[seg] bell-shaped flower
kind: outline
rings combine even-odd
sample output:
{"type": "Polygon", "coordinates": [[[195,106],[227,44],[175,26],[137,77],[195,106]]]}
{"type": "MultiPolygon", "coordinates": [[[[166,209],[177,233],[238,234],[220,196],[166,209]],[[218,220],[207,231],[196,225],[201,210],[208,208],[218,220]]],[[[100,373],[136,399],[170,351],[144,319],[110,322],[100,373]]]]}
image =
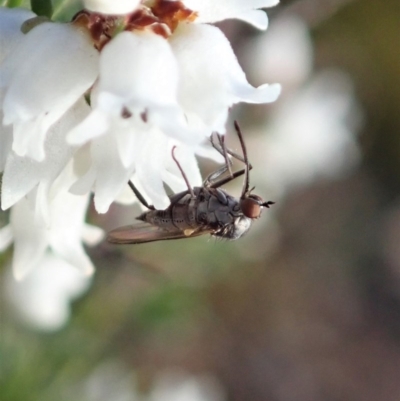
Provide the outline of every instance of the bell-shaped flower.
{"type": "MultiPolygon", "coordinates": [[[[27,20],[36,16],[36,15],[29,10],[18,8],[9,9],[1,6],[0,11],[0,64],[21,41],[25,36],[21,30],[21,25],[27,20]]],[[[0,124],[0,172],[4,171],[5,162],[11,150],[12,142],[12,127],[10,126],[6,127],[0,124]]],[[[0,80],[0,105],[4,96],[4,87],[2,90],[2,84],[0,80]]],[[[0,121],[3,121],[3,114],[0,109],[0,121]]]]}
{"type": "Polygon", "coordinates": [[[90,154],[91,166],[87,173],[71,188],[74,193],[84,193],[92,189],[95,193],[95,203],[97,211],[104,213],[134,173],[156,207],[164,207],[169,204],[161,179],[166,157],[172,160],[170,139],[196,147],[203,141],[207,132],[191,128],[186,121],[185,115],[177,100],[179,72],[175,57],[167,41],[162,37],[151,32],[124,32],[119,35],[105,47],[101,54],[99,82],[93,96],[93,110],[90,115],[74,128],[67,137],[69,144],[80,145],[90,141],[90,154]]]}
{"type": "Polygon", "coordinates": [[[89,107],[83,99],[80,99],[61,119],[50,128],[49,133],[45,141],[44,146],[46,157],[43,161],[37,161],[28,157],[22,157],[11,151],[7,157],[2,181],[1,200],[1,206],[3,210],[10,208],[33,190],[35,190],[34,208],[37,212],[37,217],[43,222],[49,222],[50,216],[49,206],[50,198],[50,188],[71,159],[77,147],[69,145],[65,142],[65,138],[70,129],[88,115],[89,111],[89,107]]]}
{"type": "Polygon", "coordinates": [[[94,48],[86,32],[70,24],[43,23],[30,30],[16,47],[3,62],[0,68],[0,84],[5,92],[1,107],[4,113],[3,125],[13,125],[13,143],[12,148],[18,156],[28,156],[39,161],[45,158],[44,145],[46,134],[51,125],[57,121],[93,84],[98,74],[98,52],[94,48]]]}
{"type": "Polygon", "coordinates": [[[252,103],[266,103],[275,101],[280,94],[280,84],[271,85],[265,84],[257,88],[250,85],[234,54],[229,42],[222,32],[217,28],[209,25],[181,24],[170,38],[169,42],[177,60],[180,70],[179,100],[187,115],[189,121],[201,122],[208,127],[210,133],[214,131],[224,133],[229,108],[234,104],[241,102],[252,103]]]}
{"type": "Polygon", "coordinates": [[[33,206],[32,197],[34,192],[28,198],[23,198],[11,208],[10,224],[0,229],[0,250],[5,249],[14,240],[13,272],[16,279],[22,279],[33,269],[39,265],[46,251],[50,249],[55,254],[88,276],[94,272],[93,264],[85,253],[81,243],[82,239],[91,246],[100,241],[103,235],[102,229],[85,224],[84,220],[90,195],[80,196],[72,195],[65,189],[71,181],[71,169],[66,169],[61,177],[53,185],[53,198],[50,204],[50,220],[48,224],[37,218],[37,214],[33,206]]]}
{"type": "MultiPolygon", "coordinates": [[[[185,116],[177,101],[177,97],[179,74],[177,63],[168,43],[164,38],[154,33],[146,32],[123,32],[110,42],[103,50],[100,57],[100,72],[98,88],[93,100],[94,108],[92,114],[73,130],[68,137],[68,141],[72,144],[81,144],[110,130],[136,128],[137,124],[141,124],[145,127],[156,127],[162,130],[168,136],[191,143],[198,143],[204,138],[204,134],[190,129],[185,120],[185,116]]],[[[129,161],[124,159],[124,164],[127,165],[129,161]]]]}

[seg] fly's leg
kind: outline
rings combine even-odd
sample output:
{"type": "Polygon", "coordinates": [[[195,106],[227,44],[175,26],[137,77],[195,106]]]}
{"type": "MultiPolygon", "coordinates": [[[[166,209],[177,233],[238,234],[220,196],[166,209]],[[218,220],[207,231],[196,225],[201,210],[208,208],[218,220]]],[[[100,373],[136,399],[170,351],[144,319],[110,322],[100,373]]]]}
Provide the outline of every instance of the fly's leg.
{"type": "Polygon", "coordinates": [[[225,161],[225,171],[229,171],[229,174],[231,178],[232,176],[232,162],[228,156],[228,153],[234,153],[227,149],[225,141],[225,136],[215,133],[216,138],[218,139],[219,145],[219,147],[214,141],[214,136],[211,137],[211,143],[214,148],[215,149],[224,157],[225,161]]]}
{"type": "Polygon", "coordinates": [[[177,165],[187,186],[189,192],[192,198],[194,198],[196,197],[186,175],[177,159],[176,160],[175,153],[174,154],[176,147],[175,145],[172,149],[172,157],[175,162],[177,165]]]}
{"type": "Polygon", "coordinates": [[[227,148],[224,141],[223,136],[216,134],[219,144],[217,145],[214,141],[213,136],[211,139],[211,143],[214,148],[222,155],[223,155],[226,161],[225,165],[208,176],[203,185],[212,188],[217,188],[231,181],[236,178],[246,174],[246,177],[244,185],[244,190],[248,191],[248,171],[252,170],[252,165],[248,162],[246,149],[244,143],[241,131],[236,121],[235,122],[235,128],[237,132],[241,145],[244,157],[238,154],[227,148]],[[232,173],[230,167],[232,164],[231,160],[227,157],[227,154],[231,156],[241,162],[245,163],[246,168],[240,170],[232,173]],[[229,176],[217,181],[215,180],[225,173],[226,171],[230,172],[229,176]]]}
{"type": "Polygon", "coordinates": [[[149,205],[143,196],[140,192],[132,182],[130,179],[128,182],[129,187],[131,188],[135,195],[142,204],[147,208],[151,210],[155,210],[155,208],[153,205],[149,205]]]}
{"type": "Polygon", "coordinates": [[[216,133],[215,135],[218,139],[219,144],[217,145],[214,140],[214,136],[212,134],[210,141],[212,146],[216,150],[224,157],[225,161],[225,165],[215,171],[209,175],[207,177],[204,181],[203,184],[204,187],[213,187],[213,183],[215,180],[229,170],[229,176],[230,174],[229,180],[233,179],[233,175],[231,167],[232,167],[232,163],[228,156],[228,150],[226,147],[223,136],[216,133]]]}

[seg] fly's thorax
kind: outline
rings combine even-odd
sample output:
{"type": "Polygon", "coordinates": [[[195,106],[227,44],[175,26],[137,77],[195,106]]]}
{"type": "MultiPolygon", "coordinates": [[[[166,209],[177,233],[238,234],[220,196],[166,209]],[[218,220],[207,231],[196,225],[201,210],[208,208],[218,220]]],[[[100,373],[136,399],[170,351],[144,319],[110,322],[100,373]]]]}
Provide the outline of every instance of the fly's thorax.
{"type": "Polygon", "coordinates": [[[230,195],[220,188],[203,188],[198,197],[197,219],[205,225],[212,229],[212,235],[228,239],[234,240],[239,238],[249,231],[253,219],[244,216],[241,207],[241,200],[230,195]]]}
{"type": "Polygon", "coordinates": [[[198,223],[204,226],[208,226],[212,231],[219,230],[223,227],[233,222],[237,216],[241,215],[239,200],[226,193],[225,191],[219,188],[216,189],[212,188],[201,188],[197,196],[196,219],[198,223]]]}

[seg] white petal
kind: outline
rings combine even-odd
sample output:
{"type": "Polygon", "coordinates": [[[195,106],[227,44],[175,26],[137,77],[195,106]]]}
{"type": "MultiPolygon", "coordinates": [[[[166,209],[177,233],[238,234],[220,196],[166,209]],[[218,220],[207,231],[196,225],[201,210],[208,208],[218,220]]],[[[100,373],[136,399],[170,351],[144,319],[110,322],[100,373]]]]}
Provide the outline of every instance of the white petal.
{"type": "Polygon", "coordinates": [[[88,224],[84,224],[83,226],[82,235],[84,243],[89,246],[94,246],[98,244],[104,237],[105,235],[104,230],[96,226],[95,226],[88,224]]]}
{"type": "Polygon", "coordinates": [[[237,15],[237,17],[236,18],[246,22],[261,30],[266,30],[268,26],[268,19],[267,15],[264,11],[258,10],[250,10],[237,15]]]}
{"type": "Polygon", "coordinates": [[[195,21],[202,23],[206,22],[211,23],[234,18],[241,19],[252,24],[258,28],[262,29],[266,29],[266,24],[262,22],[260,16],[250,12],[252,10],[263,8],[271,7],[279,3],[279,0],[217,0],[219,1],[211,0],[183,0],[185,6],[193,10],[198,12],[198,17],[195,21]]]}
{"type": "Polygon", "coordinates": [[[359,162],[360,156],[354,133],[354,118],[359,116],[351,82],[348,77],[339,71],[325,71],[318,74],[305,86],[286,99],[276,111],[272,120],[266,148],[269,149],[268,157],[263,157],[263,163],[268,163],[265,167],[263,180],[270,183],[275,183],[278,188],[298,186],[306,184],[319,176],[331,177],[349,169],[359,162]]]}
{"type": "Polygon", "coordinates": [[[86,9],[88,10],[105,14],[117,15],[120,14],[127,14],[133,11],[137,8],[140,3],[140,0],[112,0],[114,1],[106,0],[84,0],[83,2],[86,9]]]}
{"type": "MultiPolygon", "coordinates": [[[[0,124],[0,172],[3,172],[5,167],[6,161],[8,157],[11,152],[13,136],[12,127],[8,126],[4,126],[0,124]]],[[[1,122],[2,115],[1,110],[0,113],[0,120],[1,122]]]]}
{"type": "Polygon", "coordinates": [[[110,115],[114,120],[118,118],[126,123],[133,121],[146,121],[149,127],[157,127],[169,136],[191,143],[199,143],[206,133],[199,129],[190,128],[187,123],[183,111],[177,102],[177,95],[179,75],[178,67],[175,58],[167,41],[158,35],[150,32],[123,32],[110,42],[101,53],[100,64],[100,78],[98,88],[99,93],[96,100],[95,107],[110,115]],[[123,118],[123,114],[128,111],[131,116],[123,118]]]}
{"type": "Polygon", "coordinates": [[[44,23],[32,29],[16,49],[4,62],[0,69],[0,81],[8,88],[3,103],[4,119],[3,124],[15,124],[15,135],[17,136],[14,149],[20,156],[28,155],[38,160],[44,159],[43,142],[46,132],[52,124],[62,116],[93,83],[97,75],[98,54],[91,44],[86,34],[67,24],[44,23]]]}
{"type": "Polygon", "coordinates": [[[17,202],[39,183],[45,184],[49,188],[71,158],[76,148],[68,145],[65,141],[66,134],[76,123],[88,115],[89,111],[89,107],[82,98],[76,105],[65,114],[63,118],[51,128],[49,135],[45,143],[46,158],[41,162],[33,160],[28,157],[22,157],[18,156],[13,152],[8,156],[3,177],[1,198],[2,202],[2,209],[5,210],[13,205],[17,202]]]}
{"type": "Polygon", "coordinates": [[[83,189],[86,185],[90,185],[89,189],[93,189],[95,194],[94,201],[96,209],[99,213],[105,213],[118,194],[127,183],[132,174],[133,166],[127,169],[122,165],[116,142],[114,136],[110,135],[106,135],[92,141],[90,147],[92,163],[89,170],[71,189],[73,193],[78,193],[78,191],[83,189]]]}
{"type": "Polygon", "coordinates": [[[221,133],[225,132],[225,125],[229,107],[241,101],[253,103],[265,103],[275,101],[280,91],[280,85],[263,85],[258,88],[251,87],[233,52],[229,42],[218,28],[206,25],[182,24],[170,38],[170,44],[177,58],[181,71],[181,79],[179,99],[186,112],[198,115],[211,129],[221,133]]]}
{"type": "Polygon", "coordinates": [[[57,194],[52,203],[52,213],[51,226],[49,234],[49,243],[54,253],[60,256],[66,261],[80,270],[86,275],[91,275],[94,271],[94,266],[86,254],[81,243],[81,238],[83,234],[84,221],[89,200],[89,196],[76,196],[66,192],[57,194]]]}
{"type": "Polygon", "coordinates": [[[136,166],[136,176],[142,185],[145,192],[152,201],[152,202],[157,209],[165,209],[169,204],[169,199],[166,194],[162,180],[162,171],[164,168],[166,155],[166,151],[168,148],[168,138],[160,132],[153,130],[148,136],[145,142],[142,144],[140,157],[137,161],[136,166]]]}
{"type": "Polygon", "coordinates": [[[83,144],[92,139],[105,134],[109,128],[110,124],[110,120],[106,114],[99,110],[94,109],[87,118],[86,118],[79,124],[69,131],[66,139],[69,144],[74,145],[79,145],[83,144]]]}
{"type": "Polygon", "coordinates": [[[0,252],[2,252],[10,246],[13,240],[13,236],[12,229],[10,225],[8,225],[6,226],[1,228],[0,231],[0,252]]]}
{"type": "Polygon", "coordinates": [[[34,13],[26,9],[20,8],[13,8],[1,7],[0,10],[0,64],[4,59],[19,43],[23,39],[25,35],[22,33],[21,28],[22,23],[28,19],[36,17],[34,13]]]}
{"type": "Polygon", "coordinates": [[[175,104],[177,91],[178,77],[178,68],[173,54],[166,40],[160,36],[149,32],[140,32],[136,33],[124,32],[115,37],[103,50],[100,59],[100,90],[112,93],[124,99],[136,101],[146,101],[150,104],[168,105],[175,104]]]}
{"type": "Polygon", "coordinates": [[[37,268],[23,281],[16,282],[11,275],[6,275],[6,294],[9,300],[15,308],[20,318],[30,325],[37,329],[49,331],[53,331],[59,329],[66,324],[70,314],[70,302],[86,291],[91,282],[87,276],[83,276],[78,270],[50,252],[46,252],[39,262],[37,268]]]}
{"type": "Polygon", "coordinates": [[[48,233],[44,226],[40,226],[35,222],[34,213],[27,199],[22,199],[11,209],[10,223],[12,228],[14,239],[14,246],[13,267],[14,277],[18,280],[22,279],[40,262],[48,243],[48,233]]]}
{"type": "Polygon", "coordinates": [[[279,82],[288,90],[288,86],[292,88],[300,84],[306,80],[312,71],[313,57],[313,45],[311,39],[309,30],[305,22],[295,16],[287,15],[273,20],[267,33],[258,37],[246,50],[244,59],[249,61],[247,61],[246,69],[250,71],[255,79],[260,82],[270,79],[279,82]]]}

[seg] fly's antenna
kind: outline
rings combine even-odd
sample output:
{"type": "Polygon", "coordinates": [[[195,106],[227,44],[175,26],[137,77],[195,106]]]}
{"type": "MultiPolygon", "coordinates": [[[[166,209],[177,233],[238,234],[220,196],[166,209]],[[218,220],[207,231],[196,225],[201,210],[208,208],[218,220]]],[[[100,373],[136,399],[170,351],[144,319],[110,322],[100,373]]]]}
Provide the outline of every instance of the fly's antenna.
{"type": "Polygon", "coordinates": [[[187,177],[180,164],[176,158],[175,156],[175,152],[176,146],[173,146],[172,151],[171,150],[173,160],[174,160],[178,167],[187,186],[189,192],[192,198],[196,198],[195,197],[192,187],[191,187],[187,177]]]}
{"type": "Polygon", "coordinates": [[[268,208],[272,205],[276,203],[272,201],[268,201],[263,203],[260,205],[268,208]]]}
{"type": "Polygon", "coordinates": [[[244,141],[242,133],[237,121],[234,121],[234,126],[239,138],[240,143],[242,148],[243,155],[245,166],[245,170],[244,174],[245,174],[242,192],[241,197],[243,199],[245,198],[249,191],[249,171],[250,169],[249,164],[246,147],[244,141]]]}

